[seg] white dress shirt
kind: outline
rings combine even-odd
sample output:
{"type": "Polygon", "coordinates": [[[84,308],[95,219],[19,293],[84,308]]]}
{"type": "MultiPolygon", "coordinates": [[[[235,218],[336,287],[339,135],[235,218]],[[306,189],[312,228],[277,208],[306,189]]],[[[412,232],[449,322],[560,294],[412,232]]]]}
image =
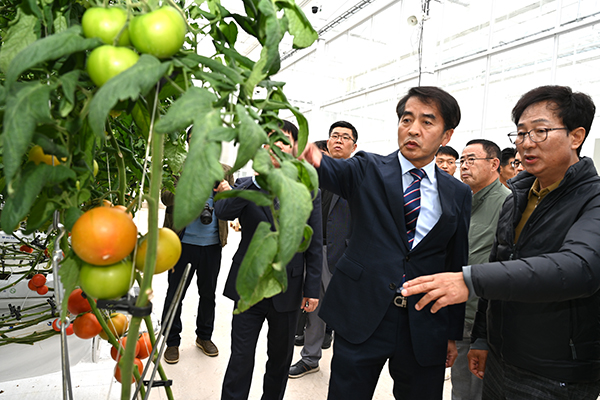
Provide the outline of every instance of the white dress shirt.
{"type": "MultiPolygon", "coordinates": [[[[425,237],[438,221],[442,213],[441,203],[440,201],[435,170],[435,159],[422,168],[427,175],[422,179],[420,188],[421,194],[421,207],[417,222],[416,230],[413,243],[413,249],[425,237]]],[[[403,193],[415,178],[408,172],[416,167],[408,160],[407,160],[399,150],[398,155],[402,171],[403,193]]]]}

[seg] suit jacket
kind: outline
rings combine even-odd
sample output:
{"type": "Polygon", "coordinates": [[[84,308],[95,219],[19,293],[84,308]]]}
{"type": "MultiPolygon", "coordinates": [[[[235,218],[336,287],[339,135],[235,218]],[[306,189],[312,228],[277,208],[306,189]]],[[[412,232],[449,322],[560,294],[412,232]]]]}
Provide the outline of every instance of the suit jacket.
{"type": "MultiPolygon", "coordinates": [[[[165,189],[161,190],[161,201],[166,206],[164,222],[163,223],[163,227],[169,228],[177,233],[180,239],[182,238],[185,232],[185,228],[178,230],[174,228],[173,214],[175,198],[175,195],[171,192],[165,189]]],[[[221,247],[223,247],[227,244],[228,228],[227,221],[222,220],[218,220],[219,236],[221,247]]],[[[225,164],[221,164],[225,174],[225,178],[230,185],[234,185],[233,176],[230,172],[231,167],[225,164]]]]}
{"type": "Polygon", "coordinates": [[[335,270],[335,266],[347,248],[351,231],[351,220],[350,209],[347,201],[334,193],[328,210],[322,210],[322,212],[327,212],[327,244],[327,261],[329,270],[332,274],[335,270]]]}
{"type": "MultiPolygon", "coordinates": [[[[459,272],[468,259],[468,233],[472,195],[468,186],[435,167],[442,213],[437,223],[431,230],[413,249],[409,250],[404,218],[402,174],[397,151],[387,156],[383,156],[362,152],[347,160],[335,160],[325,156],[318,171],[322,187],[332,191],[347,199],[350,206],[352,231],[348,248],[338,262],[323,302],[320,315],[334,330],[351,343],[360,344],[367,340],[376,330],[388,309],[405,274],[407,281],[419,276],[445,272],[459,272]]],[[[421,366],[439,365],[445,361],[448,340],[462,340],[465,303],[444,308],[433,315],[430,311],[431,304],[421,311],[416,311],[414,306],[423,295],[415,295],[408,298],[409,327],[416,359],[421,366]]]]}
{"type": "MultiPolygon", "coordinates": [[[[302,297],[319,298],[321,270],[322,266],[322,241],[321,203],[320,192],[313,201],[313,209],[308,221],[313,230],[313,236],[308,249],[303,253],[297,253],[286,267],[287,271],[288,287],[286,291],[273,297],[274,308],[279,312],[288,312],[300,309],[302,297]]],[[[237,197],[216,201],[215,206],[215,213],[219,219],[232,220],[238,217],[242,230],[242,237],[238,249],[233,258],[233,262],[225,286],[224,295],[235,301],[240,300],[236,288],[236,281],[239,269],[258,224],[262,221],[270,222],[274,231],[273,218],[269,207],[261,207],[248,200],[237,197]]],[[[259,190],[250,177],[237,179],[233,189],[241,190],[259,190]]]]}

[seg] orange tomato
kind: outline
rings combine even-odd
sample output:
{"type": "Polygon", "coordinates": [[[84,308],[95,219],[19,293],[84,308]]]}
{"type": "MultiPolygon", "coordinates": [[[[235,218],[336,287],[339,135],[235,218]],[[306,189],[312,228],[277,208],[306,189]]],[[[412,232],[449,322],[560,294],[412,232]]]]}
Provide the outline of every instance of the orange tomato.
{"type": "Polygon", "coordinates": [[[89,339],[99,334],[102,330],[101,326],[96,317],[93,313],[86,313],[78,317],[77,317],[73,323],[73,327],[75,335],[83,339],[89,339]]]}
{"type": "Polygon", "coordinates": [[[106,207],[96,207],[84,213],[74,224],[71,233],[71,242],[74,252],[85,262],[95,265],[109,265],[119,262],[132,252],[137,240],[137,227],[130,217],[118,209],[106,207]]]}

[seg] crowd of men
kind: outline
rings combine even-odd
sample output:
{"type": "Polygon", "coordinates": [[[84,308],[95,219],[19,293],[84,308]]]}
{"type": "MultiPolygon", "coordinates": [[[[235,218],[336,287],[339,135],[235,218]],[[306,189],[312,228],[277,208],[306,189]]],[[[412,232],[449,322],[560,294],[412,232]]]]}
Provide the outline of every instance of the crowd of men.
{"type": "MultiPolygon", "coordinates": [[[[460,153],[448,145],[462,117],[456,98],[439,87],[414,87],[396,104],[398,149],[387,156],[357,150],[358,131],[352,124],[341,120],[331,125],[328,138],[320,147],[310,143],[302,154],[297,154],[297,128],[286,120],[281,127],[289,143],[277,142],[281,150],[302,158],[315,167],[321,183],[308,222],[315,232],[307,252],[297,254],[288,266],[288,290],[233,316],[231,356],[223,384],[221,399],[248,399],[259,330],[265,320],[269,323],[268,356],[262,399],[283,399],[287,378],[299,378],[318,371],[328,326],[335,332],[328,399],[371,399],[384,365],[388,364],[395,399],[442,399],[446,367],[451,367],[452,399],[548,399],[597,400],[600,387],[600,180],[591,159],[579,155],[596,113],[592,98],[563,86],[541,86],[523,94],[511,112],[515,130],[507,135],[514,146],[501,150],[493,140],[471,139],[460,153]],[[304,342],[300,360],[292,365],[293,346],[302,309],[309,314],[299,323],[304,342]]],[[[236,302],[235,279],[252,234],[260,222],[274,223],[270,210],[238,197],[215,202],[215,219],[240,221],[243,235],[229,274],[224,294],[236,302]]],[[[234,190],[262,190],[253,177],[237,179],[234,190]]],[[[206,354],[210,335],[202,335],[199,327],[197,344],[206,354]]],[[[223,180],[216,190],[231,190],[229,182],[223,180]]],[[[221,254],[218,239],[210,244],[221,254]]]]}

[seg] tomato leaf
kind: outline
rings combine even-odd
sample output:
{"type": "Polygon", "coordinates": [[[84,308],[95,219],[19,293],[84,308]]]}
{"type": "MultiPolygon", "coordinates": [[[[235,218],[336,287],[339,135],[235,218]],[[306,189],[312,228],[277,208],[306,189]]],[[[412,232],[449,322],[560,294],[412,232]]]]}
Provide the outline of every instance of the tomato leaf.
{"type": "Polygon", "coordinates": [[[273,202],[272,198],[269,195],[259,191],[253,190],[229,190],[218,193],[215,197],[215,201],[227,198],[240,197],[245,199],[251,201],[257,205],[266,207],[270,206],[273,202]]]}
{"type": "Polygon", "coordinates": [[[0,69],[5,72],[6,72],[10,63],[17,54],[31,44],[36,41],[37,37],[34,30],[39,18],[34,15],[24,13],[21,9],[18,9],[16,21],[14,25],[9,29],[6,35],[3,39],[0,55],[0,69]]]}
{"type": "Polygon", "coordinates": [[[211,110],[195,118],[189,150],[181,176],[178,182],[174,208],[174,224],[177,230],[183,228],[199,216],[215,184],[223,179],[224,175],[223,168],[219,161],[221,150],[221,142],[210,141],[210,131],[221,128],[222,123],[219,110],[211,110]],[[198,179],[198,173],[202,173],[202,179],[198,179]]]}
{"type": "Polygon", "coordinates": [[[191,87],[186,93],[173,103],[168,112],[155,126],[156,133],[167,133],[176,132],[185,129],[197,119],[202,119],[205,113],[212,112],[214,109],[212,103],[218,99],[205,88],[191,87]]]}
{"type": "Polygon", "coordinates": [[[59,275],[64,290],[61,305],[61,320],[64,320],[66,316],[69,295],[77,286],[79,279],[79,266],[75,260],[72,251],[70,256],[66,258],[60,263],[59,275]]]}
{"type": "Polygon", "coordinates": [[[89,122],[94,133],[99,137],[105,139],[104,128],[104,124],[110,111],[118,102],[128,99],[136,100],[140,94],[148,92],[161,78],[171,66],[170,62],[161,63],[157,58],[144,53],[136,64],[111,79],[99,89],[90,103],[89,122]]]}
{"type": "Polygon", "coordinates": [[[315,196],[319,187],[318,175],[314,167],[308,163],[304,160],[301,161],[296,159],[291,162],[297,167],[298,171],[298,176],[301,182],[307,187],[309,191],[314,192],[315,196]]]}
{"type": "Polygon", "coordinates": [[[277,242],[278,234],[271,231],[271,224],[265,221],[261,221],[258,226],[251,241],[238,273],[236,283],[236,289],[240,297],[235,313],[243,312],[263,299],[274,296],[286,288],[287,284],[287,277],[285,269],[279,271],[273,268],[273,260],[277,253],[277,242]]]}
{"type": "Polygon", "coordinates": [[[48,198],[45,194],[40,194],[37,198],[30,211],[27,220],[27,227],[23,234],[28,234],[33,233],[51,218],[54,211],[60,207],[48,198]]]}
{"type": "Polygon", "coordinates": [[[70,28],[65,31],[40,39],[30,45],[15,56],[9,66],[6,75],[7,87],[13,82],[24,72],[34,66],[49,60],[54,60],[70,54],[76,52],[92,49],[102,44],[101,40],[96,38],[92,39],[86,39],[81,36],[81,27],[77,25],[70,28]]]}
{"type": "Polygon", "coordinates": [[[277,0],[275,4],[284,9],[284,16],[288,19],[289,29],[289,33],[294,37],[293,42],[294,48],[305,48],[310,46],[318,39],[318,35],[308,20],[300,7],[292,0],[277,0]]]}
{"type": "Polygon", "coordinates": [[[74,224],[79,218],[83,213],[84,212],[77,207],[70,207],[65,211],[64,216],[64,223],[65,229],[70,232],[74,224]]]}
{"type": "Polygon", "coordinates": [[[181,172],[184,163],[188,153],[186,149],[182,143],[178,142],[174,144],[167,140],[164,147],[164,157],[166,162],[169,166],[173,172],[177,174],[181,172]]]}
{"type": "Polygon", "coordinates": [[[290,177],[289,171],[293,170],[296,171],[296,167],[288,161],[283,161],[280,169],[273,169],[267,178],[271,191],[277,196],[280,202],[280,206],[278,214],[279,224],[279,260],[283,265],[287,265],[297,251],[304,234],[304,227],[312,211],[312,206],[311,195],[306,187],[295,179],[290,177]]]}
{"type": "Polygon", "coordinates": [[[314,234],[312,227],[306,223],[304,227],[303,240],[300,246],[297,251],[298,252],[303,252],[307,250],[310,245],[312,238],[313,232],[314,234]]]}
{"type": "Polygon", "coordinates": [[[4,199],[6,202],[1,215],[0,220],[2,228],[5,232],[11,232],[16,229],[20,221],[26,217],[31,207],[44,186],[51,186],[66,180],[67,179],[76,179],[76,173],[63,165],[51,166],[42,163],[36,167],[33,163],[28,163],[23,169],[20,179],[14,181],[14,192],[4,199]]]}
{"type": "Polygon", "coordinates": [[[249,94],[253,93],[254,87],[268,75],[276,73],[280,67],[279,45],[284,35],[285,31],[282,27],[276,13],[277,12],[271,0],[260,0],[258,7],[263,14],[263,18],[265,18],[265,32],[266,40],[264,41],[259,60],[255,64],[250,76],[244,85],[245,92],[249,94]]]}
{"type": "Polygon", "coordinates": [[[60,77],[60,82],[62,86],[65,97],[69,103],[74,104],[75,102],[75,93],[76,87],[80,73],[80,70],[74,70],[65,74],[60,77]]]}
{"type": "Polygon", "coordinates": [[[49,108],[50,93],[55,89],[56,85],[48,85],[39,82],[21,83],[13,85],[7,98],[7,104],[3,122],[3,158],[6,181],[9,186],[22,161],[22,158],[31,142],[37,123],[54,123],[49,108]]]}
{"type": "Polygon", "coordinates": [[[235,171],[244,166],[254,155],[257,149],[261,147],[261,145],[268,143],[268,137],[264,130],[251,118],[246,110],[243,106],[238,104],[236,107],[236,114],[240,122],[238,140],[240,143],[236,160],[232,170],[235,171]]]}

